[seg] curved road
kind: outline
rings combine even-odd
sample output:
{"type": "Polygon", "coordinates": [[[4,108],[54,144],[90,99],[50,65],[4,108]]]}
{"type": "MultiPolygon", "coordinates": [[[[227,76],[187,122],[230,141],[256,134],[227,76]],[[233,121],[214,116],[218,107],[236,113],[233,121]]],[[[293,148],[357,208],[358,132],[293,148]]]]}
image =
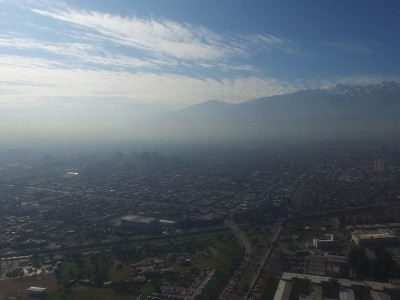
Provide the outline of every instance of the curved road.
{"type": "Polygon", "coordinates": [[[220,300],[231,299],[231,293],[233,288],[238,280],[241,273],[246,267],[249,262],[251,255],[251,245],[245,233],[241,230],[238,227],[233,221],[232,219],[227,219],[224,224],[229,227],[237,239],[240,240],[244,248],[243,260],[240,267],[237,269],[232,277],[221,293],[219,297],[220,300]]]}

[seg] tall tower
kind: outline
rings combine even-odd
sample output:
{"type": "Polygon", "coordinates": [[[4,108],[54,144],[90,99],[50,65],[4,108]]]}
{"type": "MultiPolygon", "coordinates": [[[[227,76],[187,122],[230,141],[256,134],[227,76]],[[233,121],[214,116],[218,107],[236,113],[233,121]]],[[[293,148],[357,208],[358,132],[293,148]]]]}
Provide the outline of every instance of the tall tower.
{"type": "Polygon", "coordinates": [[[378,159],[374,161],[374,170],[377,172],[384,172],[384,160],[382,159],[378,159]]]}

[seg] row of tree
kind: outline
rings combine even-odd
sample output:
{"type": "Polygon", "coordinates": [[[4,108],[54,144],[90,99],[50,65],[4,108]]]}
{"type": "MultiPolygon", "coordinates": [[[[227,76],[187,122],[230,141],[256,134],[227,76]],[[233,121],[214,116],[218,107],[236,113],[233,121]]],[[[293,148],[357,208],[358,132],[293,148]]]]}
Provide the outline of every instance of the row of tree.
{"type": "Polygon", "coordinates": [[[365,278],[373,279],[377,281],[387,281],[391,278],[395,278],[399,276],[399,271],[398,267],[393,259],[392,255],[387,251],[381,247],[374,248],[374,257],[368,257],[366,252],[363,247],[353,247],[349,253],[349,262],[353,273],[355,277],[364,279],[365,278]]]}

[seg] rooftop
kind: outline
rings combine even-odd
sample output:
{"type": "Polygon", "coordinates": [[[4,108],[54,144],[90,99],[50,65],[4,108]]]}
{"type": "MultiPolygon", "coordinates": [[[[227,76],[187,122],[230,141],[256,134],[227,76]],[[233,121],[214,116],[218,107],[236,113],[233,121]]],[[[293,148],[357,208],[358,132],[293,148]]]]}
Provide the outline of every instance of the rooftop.
{"type": "Polygon", "coordinates": [[[158,220],[157,218],[147,217],[136,215],[129,215],[124,217],[120,220],[135,222],[146,223],[150,223],[155,221],[158,220]]]}

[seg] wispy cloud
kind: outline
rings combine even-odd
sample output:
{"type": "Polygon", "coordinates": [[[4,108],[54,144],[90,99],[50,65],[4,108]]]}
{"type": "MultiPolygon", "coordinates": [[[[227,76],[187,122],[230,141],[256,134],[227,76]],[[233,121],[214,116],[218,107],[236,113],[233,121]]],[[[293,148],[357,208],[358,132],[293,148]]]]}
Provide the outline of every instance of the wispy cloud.
{"type": "Polygon", "coordinates": [[[336,78],[333,82],[335,83],[339,83],[352,85],[356,85],[375,84],[380,83],[384,81],[389,81],[400,82],[400,76],[390,75],[381,75],[377,74],[375,75],[357,75],[345,77],[336,78]]]}
{"type": "Polygon", "coordinates": [[[120,16],[92,11],[79,11],[72,9],[63,10],[57,9],[47,10],[32,8],[32,11],[41,15],[46,16],[93,30],[115,43],[153,52],[154,54],[167,55],[182,59],[194,59],[211,60],[223,58],[228,48],[224,47],[218,40],[218,36],[205,28],[200,26],[196,27],[188,24],[180,24],[170,20],[160,19],[140,19],[136,17],[125,18],[120,16]]]}
{"type": "Polygon", "coordinates": [[[298,54],[295,45],[289,40],[266,34],[246,35],[239,33],[216,33],[205,27],[154,17],[140,18],[135,16],[125,17],[94,11],[75,9],[62,2],[46,0],[36,1],[25,0],[21,2],[25,12],[33,13],[34,18],[30,18],[24,26],[41,33],[29,35],[26,31],[12,32],[0,31],[0,102],[3,106],[12,105],[38,105],[50,102],[69,104],[77,104],[83,101],[115,101],[165,103],[177,106],[189,105],[211,99],[218,99],[230,102],[239,102],[248,99],[290,92],[304,87],[304,82],[291,82],[263,77],[257,67],[246,62],[246,58],[255,56],[258,52],[272,50],[292,54],[298,54]],[[33,23],[35,17],[42,22],[33,23]]]}
{"type": "Polygon", "coordinates": [[[372,54],[374,53],[373,49],[373,45],[369,43],[361,42],[347,42],[342,41],[338,42],[331,42],[327,44],[335,48],[349,52],[355,54],[363,55],[368,54],[372,54]]]}
{"type": "Polygon", "coordinates": [[[242,40],[240,43],[245,52],[251,52],[256,50],[261,51],[270,50],[274,50],[282,52],[289,54],[300,55],[306,55],[307,53],[303,50],[298,47],[293,41],[268,34],[256,34],[252,35],[241,35],[240,38],[242,40]]]}
{"type": "Polygon", "coordinates": [[[18,38],[7,35],[0,35],[0,48],[6,48],[22,50],[41,50],[64,58],[60,60],[67,64],[68,58],[75,60],[79,64],[84,62],[105,65],[113,65],[123,67],[139,68],[143,67],[152,68],[158,68],[158,65],[162,62],[154,60],[144,60],[119,54],[116,55],[101,47],[86,43],[56,43],[24,38],[18,38]]]}
{"type": "Polygon", "coordinates": [[[336,78],[320,80],[310,80],[300,79],[291,81],[279,80],[267,77],[238,77],[231,79],[197,78],[187,75],[180,75],[169,73],[161,73],[116,71],[100,69],[66,68],[57,61],[45,59],[21,57],[21,56],[0,55],[0,107],[35,105],[45,105],[50,103],[77,106],[87,103],[130,103],[134,102],[145,103],[156,103],[176,107],[180,107],[197,103],[210,99],[218,99],[233,103],[241,102],[249,99],[288,93],[307,88],[317,88],[339,82],[350,84],[357,84],[374,83],[386,80],[400,81],[400,77],[390,76],[357,76],[336,78]]]}
{"type": "Polygon", "coordinates": [[[369,75],[357,75],[347,76],[341,77],[327,78],[316,80],[308,80],[307,82],[308,88],[328,88],[338,83],[348,85],[362,85],[375,84],[379,84],[383,82],[396,82],[400,83],[400,76],[392,75],[373,74],[369,75]]]}
{"type": "Polygon", "coordinates": [[[90,30],[113,43],[131,47],[160,56],[164,55],[180,59],[196,61],[213,61],[225,59],[235,56],[253,55],[258,49],[275,49],[292,54],[298,54],[302,52],[288,40],[267,34],[247,35],[231,33],[222,35],[214,32],[202,26],[196,26],[185,23],[179,23],[171,20],[160,18],[139,18],[135,16],[126,17],[93,11],[76,10],[65,5],[61,7],[50,6],[48,9],[30,8],[35,13],[90,30]]]}
{"type": "Polygon", "coordinates": [[[243,65],[236,65],[220,63],[216,65],[222,70],[229,71],[240,71],[251,72],[255,72],[260,71],[254,66],[249,64],[243,65]]]}
{"type": "Polygon", "coordinates": [[[207,99],[218,99],[235,103],[248,99],[289,92],[300,89],[304,83],[292,83],[269,78],[257,78],[259,77],[227,79],[218,80],[210,78],[201,79],[188,76],[182,76],[168,73],[158,74],[144,72],[136,73],[99,70],[77,69],[69,69],[59,68],[56,62],[50,60],[22,58],[17,56],[0,56],[0,81],[3,94],[0,94],[0,103],[4,106],[12,105],[16,103],[28,105],[41,104],[52,102],[76,105],[86,100],[104,99],[120,101],[121,99],[128,102],[162,103],[177,106],[182,106],[201,102],[207,99]]]}

